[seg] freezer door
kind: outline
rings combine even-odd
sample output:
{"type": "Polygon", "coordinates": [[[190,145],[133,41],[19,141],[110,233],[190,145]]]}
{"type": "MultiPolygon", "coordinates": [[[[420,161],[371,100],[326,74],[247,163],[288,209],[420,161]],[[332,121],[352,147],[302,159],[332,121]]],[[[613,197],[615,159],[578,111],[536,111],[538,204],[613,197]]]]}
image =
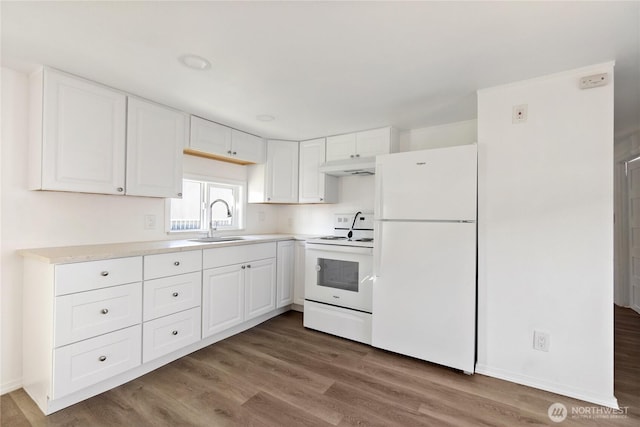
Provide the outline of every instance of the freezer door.
{"type": "Polygon", "coordinates": [[[384,349],[469,372],[474,372],[475,358],[476,281],[476,227],[474,223],[376,222],[378,245],[382,246],[375,254],[376,273],[373,290],[372,331],[372,345],[384,349]]]}
{"type": "Polygon", "coordinates": [[[399,153],[377,156],[376,177],[376,219],[453,220],[476,220],[477,170],[477,145],[467,145],[454,147],[399,153]]]}

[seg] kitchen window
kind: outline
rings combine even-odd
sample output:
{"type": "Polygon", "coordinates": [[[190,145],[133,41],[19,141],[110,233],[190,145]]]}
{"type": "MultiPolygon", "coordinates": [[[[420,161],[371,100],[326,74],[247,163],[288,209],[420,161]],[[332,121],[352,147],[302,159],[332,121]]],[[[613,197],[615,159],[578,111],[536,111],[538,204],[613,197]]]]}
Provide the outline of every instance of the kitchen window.
{"type": "Polygon", "coordinates": [[[169,232],[207,232],[210,226],[209,222],[210,217],[219,230],[235,230],[242,229],[244,225],[243,220],[245,206],[244,202],[245,184],[231,181],[210,181],[197,179],[185,178],[183,182],[183,199],[169,199],[169,232]],[[211,203],[220,199],[227,203],[232,216],[228,218],[225,204],[220,202],[214,204],[211,217],[210,207],[211,203]]]}

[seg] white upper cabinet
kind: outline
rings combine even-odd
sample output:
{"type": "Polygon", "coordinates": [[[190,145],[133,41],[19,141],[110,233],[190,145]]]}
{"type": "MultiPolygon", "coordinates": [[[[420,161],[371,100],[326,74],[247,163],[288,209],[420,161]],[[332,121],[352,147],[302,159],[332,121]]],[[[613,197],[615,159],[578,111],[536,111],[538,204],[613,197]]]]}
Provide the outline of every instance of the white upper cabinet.
{"type": "Polygon", "coordinates": [[[197,152],[192,154],[204,154],[210,157],[241,164],[263,163],[265,160],[265,153],[264,140],[259,137],[224,126],[195,116],[191,116],[191,135],[188,149],[197,152]]]}
{"type": "Polygon", "coordinates": [[[298,203],[298,142],[294,141],[268,140],[267,145],[267,159],[266,164],[258,164],[249,166],[248,173],[248,203],[298,203]]]}
{"type": "Polygon", "coordinates": [[[129,97],[127,113],[127,155],[126,178],[126,195],[174,198],[182,196],[182,153],[188,137],[188,115],[170,108],[137,98],[129,97]]]}
{"type": "Polygon", "coordinates": [[[263,139],[257,136],[236,130],[232,128],[232,146],[233,150],[232,153],[233,157],[244,162],[257,163],[265,163],[265,143],[263,139]]]}
{"type": "Polygon", "coordinates": [[[338,198],[338,177],[328,175],[319,172],[319,168],[325,161],[325,155],[326,145],[325,138],[315,139],[301,142],[299,148],[299,203],[336,203],[338,198]]]}
{"type": "Polygon", "coordinates": [[[125,154],[126,98],[125,94],[98,84],[50,69],[45,69],[33,74],[30,79],[31,91],[31,134],[29,150],[30,189],[53,190],[124,195],[125,181],[125,154]]]}
{"type": "Polygon", "coordinates": [[[231,128],[191,115],[190,120],[191,129],[189,148],[194,150],[226,157],[231,156],[231,128]]]}
{"type": "Polygon", "coordinates": [[[356,152],[356,133],[327,137],[326,140],[326,161],[332,161],[352,158],[356,152]]]}
{"type": "Polygon", "coordinates": [[[326,157],[327,161],[342,160],[352,158],[372,157],[381,154],[386,154],[398,151],[398,134],[397,130],[391,127],[383,128],[329,137],[327,138],[326,157]]]}

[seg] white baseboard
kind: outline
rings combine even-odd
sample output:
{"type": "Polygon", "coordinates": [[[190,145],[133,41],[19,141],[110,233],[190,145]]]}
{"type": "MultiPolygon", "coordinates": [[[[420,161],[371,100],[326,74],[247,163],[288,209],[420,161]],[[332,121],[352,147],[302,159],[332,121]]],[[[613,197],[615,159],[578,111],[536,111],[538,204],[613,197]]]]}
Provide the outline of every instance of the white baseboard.
{"type": "Polygon", "coordinates": [[[21,388],[22,386],[22,378],[18,378],[18,379],[11,380],[0,384],[0,395],[2,395],[16,390],[21,388]]]}
{"type": "Polygon", "coordinates": [[[617,399],[613,396],[609,397],[605,396],[595,395],[587,391],[578,389],[549,381],[544,380],[484,365],[478,363],[476,366],[476,373],[519,384],[584,401],[616,409],[619,409],[617,399]]]}
{"type": "Polygon", "coordinates": [[[291,305],[291,310],[297,311],[300,312],[304,312],[304,306],[295,303],[291,305]]]}

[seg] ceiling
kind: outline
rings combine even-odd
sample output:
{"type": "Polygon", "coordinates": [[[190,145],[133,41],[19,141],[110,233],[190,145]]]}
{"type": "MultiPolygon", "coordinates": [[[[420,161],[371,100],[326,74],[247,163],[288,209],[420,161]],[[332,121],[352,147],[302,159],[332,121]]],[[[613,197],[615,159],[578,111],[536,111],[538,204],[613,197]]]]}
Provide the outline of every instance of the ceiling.
{"type": "Polygon", "coordinates": [[[615,126],[617,134],[640,128],[640,2],[281,2],[1,2],[2,65],[28,72],[36,64],[45,64],[265,137],[297,140],[391,125],[405,130],[476,118],[476,90],[615,59],[615,126]],[[182,67],[177,58],[188,52],[208,58],[213,67],[202,72],[182,67]],[[256,116],[265,114],[277,117],[273,122],[258,122],[256,116]]]}

